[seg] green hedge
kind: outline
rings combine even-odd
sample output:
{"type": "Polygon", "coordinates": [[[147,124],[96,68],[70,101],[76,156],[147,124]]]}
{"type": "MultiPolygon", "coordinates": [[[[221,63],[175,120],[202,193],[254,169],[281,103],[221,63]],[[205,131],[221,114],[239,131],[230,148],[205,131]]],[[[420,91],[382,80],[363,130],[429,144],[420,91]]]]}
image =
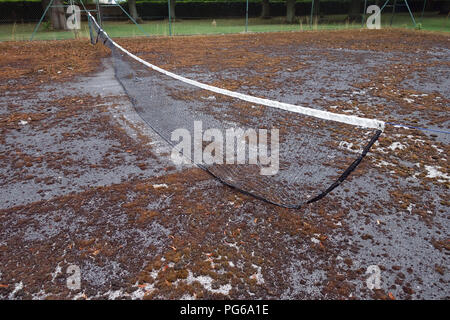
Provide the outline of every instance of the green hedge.
{"type": "MultiPolygon", "coordinates": [[[[241,17],[245,16],[246,0],[179,0],[176,8],[177,16],[180,18],[241,17]]],[[[38,21],[44,10],[40,1],[32,0],[19,1],[17,0],[0,0],[0,23],[21,22],[29,22],[38,21]]],[[[167,18],[167,2],[159,0],[140,0],[137,4],[138,13],[142,18],[148,20],[167,18]]],[[[321,0],[320,13],[326,15],[347,14],[349,9],[350,0],[321,0]]],[[[450,0],[436,0],[431,2],[427,10],[447,15],[449,8],[450,0]]],[[[127,19],[118,7],[112,6],[105,6],[102,10],[106,19],[127,19]]],[[[278,0],[271,0],[271,16],[284,16],[286,13],[286,7],[284,1],[278,0]]],[[[249,17],[257,17],[261,12],[261,0],[250,0],[249,9],[249,17]]],[[[297,14],[304,14],[310,11],[311,6],[311,2],[306,0],[297,0],[296,9],[297,14]]],[[[423,0],[410,0],[409,3],[414,12],[421,12],[423,5],[423,0]]],[[[123,6],[125,10],[128,10],[128,4],[124,2],[123,6]]],[[[399,12],[405,12],[407,8],[402,8],[399,12]]],[[[363,1],[361,0],[361,13],[362,11],[363,1]]],[[[90,4],[91,9],[96,5],[90,4]]]]}
{"type": "MultiPolygon", "coordinates": [[[[178,0],[175,2],[179,3],[200,2],[244,2],[247,0],[178,0]]],[[[138,0],[137,3],[167,3],[167,0],[138,0]]],[[[41,0],[0,0],[0,2],[41,2],[41,0]]],[[[286,1],[284,0],[270,0],[271,3],[284,2],[286,1]]],[[[296,2],[312,2],[312,0],[296,0],[296,2]]],[[[329,1],[336,2],[336,0],[321,0],[321,3],[327,2],[329,1]]],[[[249,0],[249,2],[260,2],[263,0],[249,0]]],[[[84,1],[85,4],[90,3],[94,3],[94,1],[84,1]]],[[[348,2],[351,0],[341,0],[344,2],[348,2]]]]}

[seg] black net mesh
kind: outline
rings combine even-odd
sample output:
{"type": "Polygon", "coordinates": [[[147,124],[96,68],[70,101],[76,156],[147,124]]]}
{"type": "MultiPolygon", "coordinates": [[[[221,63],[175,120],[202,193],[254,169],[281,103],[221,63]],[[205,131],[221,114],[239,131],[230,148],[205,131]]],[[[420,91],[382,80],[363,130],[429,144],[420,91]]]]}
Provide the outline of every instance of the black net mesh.
{"type": "Polygon", "coordinates": [[[265,106],[257,105],[202,89],[175,79],[151,69],[119,50],[101,30],[93,23],[95,39],[111,48],[116,76],[130,98],[137,112],[152,129],[174,148],[174,155],[181,151],[191,161],[211,174],[225,184],[260,199],[283,207],[298,208],[304,204],[318,200],[339,185],[359,163],[379,136],[381,131],[356,126],[299,114],[265,106]],[[179,139],[172,140],[174,133],[181,129],[192,138],[189,151],[181,148],[179,139]],[[201,144],[199,149],[212,156],[218,156],[214,164],[195,156],[195,143],[201,144]],[[211,148],[211,142],[199,139],[195,132],[201,126],[201,133],[214,132],[215,148],[211,148]],[[232,129],[238,137],[230,143],[232,129]],[[257,144],[253,144],[255,136],[256,133],[257,144]],[[219,136],[223,137],[223,141],[215,138],[219,136]],[[241,161],[237,164],[238,154],[241,161]],[[277,139],[280,145],[276,149],[277,139]],[[268,155],[264,159],[259,155],[268,155]],[[223,149],[223,157],[219,154],[223,149]],[[218,163],[220,157],[223,163],[218,163]]]}

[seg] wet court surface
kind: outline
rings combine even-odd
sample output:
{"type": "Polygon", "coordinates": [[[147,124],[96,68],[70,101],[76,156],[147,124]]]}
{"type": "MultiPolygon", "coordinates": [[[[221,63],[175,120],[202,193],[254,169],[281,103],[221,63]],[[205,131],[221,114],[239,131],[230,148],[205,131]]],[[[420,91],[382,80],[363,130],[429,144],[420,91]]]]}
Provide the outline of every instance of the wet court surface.
{"type": "MultiPolygon", "coordinates": [[[[106,49],[90,46],[84,42],[58,42],[57,47],[69,43],[65,58],[55,53],[53,67],[48,69],[25,55],[7,61],[2,59],[0,107],[1,142],[0,195],[0,297],[13,299],[48,298],[198,298],[299,299],[448,298],[449,207],[448,194],[450,175],[448,164],[449,135],[388,127],[365,159],[344,183],[322,200],[298,210],[283,209],[260,201],[223,185],[202,170],[190,165],[174,165],[170,157],[171,147],[146,125],[146,108],[138,113],[114,76],[113,63],[106,49]],[[370,265],[379,265],[381,286],[377,291],[368,289],[366,272],[370,265]],[[67,287],[67,269],[71,264],[80,267],[81,289],[72,290],[67,287]],[[76,53],[84,50],[98,55],[81,57],[76,53]],[[18,62],[24,60],[32,66],[28,69],[18,62]]],[[[348,31],[331,36],[327,33],[289,33],[275,39],[272,35],[158,38],[142,42],[135,40],[118,41],[126,48],[151,62],[187,77],[248,94],[325,110],[449,131],[448,117],[450,88],[448,77],[450,66],[448,37],[407,32],[377,33],[348,31]],[[379,48],[388,35],[392,40],[387,47],[379,48]]],[[[247,111],[243,105],[241,111],[233,107],[221,115],[229,123],[240,124],[240,119],[257,120],[258,110],[247,111]]],[[[1,43],[2,49],[32,52],[38,50],[21,43],[1,43]]],[[[360,148],[344,137],[336,144],[344,152],[357,152],[360,148]]],[[[214,107],[202,111],[219,121],[214,107]]],[[[48,41],[37,51],[54,52],[48,41]]]]}

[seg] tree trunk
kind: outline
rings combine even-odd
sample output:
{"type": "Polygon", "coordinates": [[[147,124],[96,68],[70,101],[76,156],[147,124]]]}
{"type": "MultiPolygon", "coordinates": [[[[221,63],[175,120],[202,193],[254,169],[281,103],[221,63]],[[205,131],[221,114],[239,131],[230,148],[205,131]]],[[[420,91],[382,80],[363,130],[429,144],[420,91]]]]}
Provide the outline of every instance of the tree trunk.
{"type": "MultiPolygon", "coordinates": [[[[59,6],[57,7],[50,7],[49,10],[49,16],[53,29],[58,30],[65,30],[67,29],[66,20],[65,8],[62,7],[63,3],[62,0],[54,0],[52,5],[55,6],[59,6]]],[[[49,5],[46,1],[45,6],[49,5]]],[[[43,4],[44,6],[44,1],[43,4]]]]}
{"type": "Polygon", "coordinates": [[[142,20],[139,16],[137,11],[136,4],[136,0],[128,0],[128,5],[130,14],[133,19],[137,22],[141,22],[142,20]]]}
{"type": "Polygon", "coordinates": [[[352,0],[350,4],[349,15],[349,19],[350,21],[354,21],[360,19],[361,19],[361,13],[362,15],[361,8],[361,0],[352,0]]]}
{"type": "Polygon", "coordinates": [[[171,20],[174,21],[176,20],[176,16],[175,11],[176,0],[169,0],[170,10],[171,20]]]}
{"type": "Polygon", "coordinates": [[[266,19],[270,18],[270,4],[269,0],[262,0],[262,7],[261,18],[266,19]]]}
{"type": "Polygon", "coordinates": [[[320,13],[320,0],[315,0],[314,3],[313,14],[314,16],[318,16],[320,13]]]}
{"type": "Polygon", "coordinates": [[[289,23],[295,23],[295,8],[296,0],[286,0],[286,10],[287,8],[286,15],[286,22],[289,23]]]}

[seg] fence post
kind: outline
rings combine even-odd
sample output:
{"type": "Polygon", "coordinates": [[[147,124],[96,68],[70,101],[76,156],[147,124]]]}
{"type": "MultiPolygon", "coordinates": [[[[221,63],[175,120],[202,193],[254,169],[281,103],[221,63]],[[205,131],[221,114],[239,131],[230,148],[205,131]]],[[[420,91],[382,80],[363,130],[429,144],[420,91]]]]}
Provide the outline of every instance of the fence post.
{"type": "Polygon", "coordinates": [[[249,4],[249,0],[246,0],[246,13],[245,28],[245,32],[248,32],[248,16],[249,4]]]}
{"type": "Polygon", "coordinates": [[[102,27],[103,27],[101,14],[100,9],[100,7],[99,0],[96,0],[96,4],[97,16],[97,20],[101,28],[102,27]]]}
{"type": "Polygon", "coordinates": [[[172,34],[171,16],[170,0],[166,0],[168,1],[168,11],[169,27],[169,36],[173,35],[172,34]]]}

